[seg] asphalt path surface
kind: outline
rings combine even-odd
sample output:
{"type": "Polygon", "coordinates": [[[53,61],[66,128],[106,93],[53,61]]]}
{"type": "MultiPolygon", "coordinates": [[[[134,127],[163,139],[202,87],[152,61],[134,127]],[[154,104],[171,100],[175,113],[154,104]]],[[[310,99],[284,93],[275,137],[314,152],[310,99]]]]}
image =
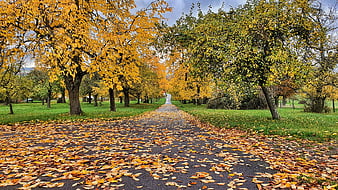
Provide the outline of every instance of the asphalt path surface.
{"type": "Polygon", "coordinates": [[[275,172],[269,169],[269,165],[261,159],[253,155],[241,151],[226,143],[222,137],[207,130],[199,128],[186,120],[186,113],[179,110],[170,103],[171,96],[167,95],[167,102],[157,110],[140,117],[113,122],[93,123],[44,127],[44,132],[39,131],[33,132],[20,131],[4,133],[2,139],[2,154],[13,155],[15,150],[5,148],[12,145],[17,148],[15,156],[0,156],[0,165],[0,181],[4,182],[14,176],[8,176],[23,173],[26,177],[24,181],[21,174],[15,177],[22,183],[0,187],[0,189],[15,189],[25,186],[34,189],[44,189],[48,187],[52,189],[124,189],[128,190],[141,189],[153,190],[168,189],[244,189],[254,190],[258,189],[257,184],[269,184],[271,179],[264,177],[275,172]],[[36,157],[35,162],[30,159],[36,157]],[[19,167],[16,171],[13,166],[19,167]]]}

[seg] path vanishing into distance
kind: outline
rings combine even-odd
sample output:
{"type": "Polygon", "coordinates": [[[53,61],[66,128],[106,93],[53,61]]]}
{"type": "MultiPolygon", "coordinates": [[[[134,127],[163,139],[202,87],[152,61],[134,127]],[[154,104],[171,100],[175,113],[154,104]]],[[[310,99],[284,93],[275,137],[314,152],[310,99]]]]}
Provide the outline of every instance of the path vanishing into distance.
{"type": "Polygon", "coordinates": [[[57,124],[43,124],[19,126],[14,130],[10,129],[0,131],[0,189],[42,189],[46,188],[57,189],[124,189],[128,190],[141,189],[155,190],[166,189],[246,189],[252,190],[264,188],[268,189],[272,182],[271,176],[278,171],[269,169],[269,165],[260,158],[240,150],[230,143],[231,139],[227,139],[215,132],[197,126],[191,122],[191,116],[180,110],[170,103],[170,95],[168,95],[167,102],[155,111],[130,119],[115,121],[85,121],[81,123],[57,124]]]}

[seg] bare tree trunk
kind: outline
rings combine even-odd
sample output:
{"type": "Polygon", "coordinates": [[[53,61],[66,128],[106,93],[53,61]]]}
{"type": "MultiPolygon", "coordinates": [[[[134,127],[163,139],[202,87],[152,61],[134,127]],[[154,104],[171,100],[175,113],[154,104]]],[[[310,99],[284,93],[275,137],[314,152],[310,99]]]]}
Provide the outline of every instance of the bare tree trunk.
{"type": "Polygon", "coordinates": [[[279,97],[277,96],[275,97],[274,98],[274,102],[277,108],[278,108],[279,104],[279,97]]]}
{"type": "Polygon", "coordinates": [[[141,94],[139,93],[137,93],[137,104],[140,104],[141,94]]]}
{"type": "Polygon", "coordinates": [[[310,111],[316,113],[322,113],[324,111],[325,101],[326,98],[324,97],[320,97],[319,96],[311,98],[310,111]]]}
{"type": "Polygon", "coordinates": [[[274,100],[270,91],[266,86],[262,85],[261,86],[261,87],[265,96],[270,112],[272,116],[272,119],[277,120],[281,119],[280,118],[280,116],[277,110],[276,106],[274,102],[274,100]]]}
{"type": "Polygon", "coordinates": [[[332,101],[333,111],[335,114],[335,100],[333,98],[332,101]]]}
{"type": "Polygon", "coordinates": [[[129,88],[128,87],[124,87],[123,89],[124,97],[124,106],[126,107],[130,107],[130,101],[129,88]]]}
{"type": "Polygon", "coordinates": [[[110,106],[110,111],[115,112],[116,112],[116,107],[115,100],[114,89],[113,88],[109,88],[109,92],[110,106]]]}
{"type": "Polygon", "coordinates": [[[94,97],[94,106],[97,107],[98,105],[98,94],[96,94],[92,97],[94,97]]]}
{"type": "Polygon", "coordinates": [[[61,88],[61,103],[66,103],[65,90],[65,88],[61,88]]]}
{"type": "Polygon", "coordinates": [[[71,87],[68,87],[66,88],[71,90],[68,90],[69,94],[70,110],[70,114],[73,115],[81,115],[83,113],[81,107],[79,97],[79,88],[80,87],[71,85],[71,87]]]}
{"type": "Polygon", "coordinates": [[[12,103],[9,93],[5,93],[7,94],[6,101],[6,105],[10,106],[9,107],[9,114],[14,114],[12,103]]]}
{"type": "Polygon", "coordinates": [[[76,65],[76,72],[71,74],[72,73],[67,73],[63,76],[64,78],[65,84],[69,95],[70,113],[70,115],[81,115],[83,112],[81,108],[80,99],[79,101],[80,87],[83,77],[88,73],[82,70],[80,65],[81,59],[79,55],[74,55],[74,57],[72,57],[72,64],[76,65]]]}
{"type": "Polygon", "coordinates": [[[51,101],[49,96],[48,96],[46,101],[47,105],[47,108],[51,108],[51,102],[50,104],[51,101]]]}
{"type": "Polygon", "coordinates": [[[198,87],[197,85],[197,96],[196,103],[197,105],[201,105],[202,103],[200,95],[201,90],[199,85],[198,87]]]}
{"type": "Polygon", "coordinates": [[[143,103],[149,103],[149,98],[147,94],[145,97],[144,95],[144,99],[143,103]]]}
{"type": "Polygon", "coordinates": [[[283,96],[282,104],[284,107],[287,103],[287,99],[286,96],[283,96]]]}
{"type": "Polygon", "coordinates": [[[70,114],[73,115],[80,115],[83,113],[81,107],[79,97],[79,90],[82,79],[84,75],[84,73],[79,72],[75,74],[74,78],[70,75],[65,76],[65,82],[67,90],[68,90],[70,107],[70,114]]]}
{"type": "Polygon", "coordinates": [[[93,103],[92,102],[92,97],[91,99],[92,93],[90,91],[88,95],[89,96],[88,101],[89,104],[93,103]]]}
{"type": "Polygon", "coordinates": [[[9,108],[10,110],[9,114],[14,114],[12,103],[9,103],[9,108]]]}
{"type": "Polygon", "coordinates": [[[53,87],[49,86],[47,98],[47,108],[51,108],[51,103],[52,93],[52,89],[51,88],[53,87]]]}

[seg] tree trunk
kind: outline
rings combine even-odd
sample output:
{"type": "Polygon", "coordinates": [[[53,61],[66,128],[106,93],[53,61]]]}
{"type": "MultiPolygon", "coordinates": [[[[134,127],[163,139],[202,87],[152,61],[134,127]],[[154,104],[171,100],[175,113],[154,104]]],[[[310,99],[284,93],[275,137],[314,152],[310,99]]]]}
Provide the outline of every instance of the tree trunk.
{"type": "Polygon", "coordinates": [[[333,111],[335,114],[335,100],[333,98],[332,101],[333,111]]]}
{"type": "Polygon", "coordinates": [[[201,105],[202,104],[200,94],[201,90],[200,86],[197,86],[197,94],[196,103],[197,105],[201,105]]]}
{"type": "Polygon", "coordinates": [[[65,93],[66,95],[65,91],[65,88],[61,88],[61,103],[66,103],[66,98],[65,93]]]}
{"type": "Polygon", "coordinates": [[[144,96],[144,100],[143,103],[149,103],[149,98],[146,94],[146,96],[144,96]]]}
{"type": "Polygon", "coordinates": [[[130,107],[130,101],[129,88],[128,87],[124,87],[123,89],[124,97],[124,106],[126,107],[130,107]]]}
{"type": "Polygon", "coordinates": [[[263,85],[261,85],[261,87],[265,96],[270,112],[272,116],[272,119],[277,120],[281,119],[280,118],[280,116],[278,112],[275,104],[271,93],[269,89],[263,85]]]}
{"type": "Polygon", "coordinates": [[[274,102],[276,107],[278,108],[279,104],[279,97],[277,96],[275,97],[274,98],[274,102]]]}
{"type": "Polygon", "coordinates": [[[191,100],[194,105],[198,105],[197,104],[196,98],[195,98],[191,100]]]}
{"type": "Polygon", "coordinates": [[[14,114],[12,103],[9,103],[9,110],[10,110],[9,114],[14,114]]]}
{"type": "Polygon", "coordinates": [[[89,104],[93,103],[92,102],[92,97],[91,99],[92,93],[90,91],[88,95],[89,96],[88,101],[89,104]]]}
{"type": "Polygon", "coordinates": [[[6,101],[6,105],[10,106],[9,107],[9,114],[14,114],[12,103],[9,93],[5,93],[7,94],[6,101]]]}
{"type": "Polygon", "coordinates": [[[137,104],[140,104],[141,102],[140,103],[141,99],[141,93],[136,93],[137,99],[137,104]]]}
{"type": "Polygon", "coordinates": [[[323,97],[320,97],[316,96],[318,97],[313,97],[311,100],[310,111],[316,113],[322,113],[324,111],[325,99],[327,98],[323,97]]]}
{"type": "Polygon", "coordinates": [[[94,97],[94,107],[97,107],[98,105],[98,94],[96,94],[92,97],[94,97]]]}
{"type": "Polygon", "coordinates": [[[114,89],[113,88],[109,88],[109,92],[110,106],[110,111],[115,112],[116,112],[116,107],[115,100],[114,89]]]}
{"type": "Polygon", "coordinates": [[[85,74],[84,72],[78,71],[75,75],[74,77],[69,74],[65,76],[64,75],[66,87],[68,91],[70,107],[70,114],[73,115],[80,115],[83,113],[81,107],[79,97],[79,93],[80,85],[85,74]]]}
{"type": "Polygon", "coordinates": [[[287,100],[286,96],[283,96],[282,105],[285,106],[286,106],[287,102],[287,100]]]}
{"type": "Polygon", "coordinates": [[[51,108],[51,102],[52,95],[52,91],[51,87],[52,89],[51,85],[48,90],[47,101],[47,108],[51,108]]]}
{"type": "Polygon", "coordinates": [[[51,102],[50,104],[51,101],[49,95],[47,98],[46,104],[47,102],[47,108],[51,108],[51,102]]]}

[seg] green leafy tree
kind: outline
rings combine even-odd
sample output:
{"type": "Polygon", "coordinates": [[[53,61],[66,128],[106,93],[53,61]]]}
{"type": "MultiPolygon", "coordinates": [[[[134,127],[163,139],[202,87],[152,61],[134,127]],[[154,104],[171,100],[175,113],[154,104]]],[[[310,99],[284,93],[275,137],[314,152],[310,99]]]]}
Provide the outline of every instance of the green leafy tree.
{"type": "Polygon", "coordinates": [[[337,83],[336,70],[338,66],[338,46],[336,32],[337,34],[337,13],[336,9],[332,9],[329,11],[323,11],[322,6],[319,2],[316,5],[318,10],[313,16],[313,21],[317,27],[314,31],[319,34],[315,39],[317,43],[308,43],[308,49],[311,54],[312,58],[312,68],[309,74],[308,82],[303,89],[306,94],[309,100],[306,105],[305,108],[306,111],[321,113],[329,110],[325,104],[326,99],[332,96],[334,92],[333,87],[337,87],[337,83]]]}
{"type": "Polygon", "coordinates": [[[99,86],[98,84],[100,79],[99,75],[94,73],[93,76],[90,77],[89,75],[85,76],[81,85],[80,90],[80,94],[83,96],[88,96],[88,103],[91,104],[92,102],[92,97],[94,97],[95,106],[97,106],[97,93],[95,93],[94,88],[99,86]]]}
{"type": "MultiPolygon", "coordinates": [[[[191,51],[192,44],[195,43],[199,32],[195,30],[196,25],[201,21],[193,15],[192,10],[190,13],[183,16],[178,20],[177,20],[175,25],[169,26],[165,24],[159,25],[161,33],[157,40],[156,46],[159,52],[160,51],[166,56],[168,68],[170,68],[169,75],[169,93],[171,93],[175,99],[185,102],[188,100],[192,100],[198,104],[201,103],[201,98],[206,97],[210,97],[211,93],[211,87],[212,83],[210,76],[211,71],[209,72],[202,71],[203,69],[196,67],[197,63],[195,59],[191,58],[194,56],[191,51]]],[[[201,16],[201,11],[199,11],[199,15],[201,16]]]]}
{"type": "Polygon", "coordinates": [[[142,98],[144,103],[151,103],[153,98],[157,98],[161,96],[161,92],[164,90],[160,88],[161,86],[161,82],[162,78],[160,77],[166,77],[162,75],[164,71],[162,70],[161,63],[159,63],[159,59],[156,57],[150,57],[147,59],[145,59],[143,64],[140,68],[140,80],[133,84],[132,93],[137,99],[139,104],[142,98]]]}
{"type": "Polygon", "coordinates": [[[256,84],[261,88],[264,94],[273,119],[279,119],[280,117],[273,99],[272,86],[277,83],[280,76],[286,73],[293,78],[295,74],[302,75],[306,75],[309,68],[309,62],[305,62],[299,58],[300,53],[294,49],[305,48],[308,42],[316,43],[315,38],[319,34],[313,31],[318,27],[311,17],[316,11],[308,1],[282,1],[249,1],[244,5],[228,12],[221,10],[217,13],[209,12],[204,15],[200,13],[198,20],[192,30],[195,31],[190,42],[188,50],[191,54],[190,58],[195,72],[201,75],[206,72],[213,73],[215,79],[224,78],[225,79],[230,78],[235,81],[242,81],[256,84]]]}
{"type": "Polygon", "coordinates": [[[28,73],[27,77],[28,77],[32,80],[34,84],[33,91],[33,97],[40,99],[42,102],[43,105],[46,100],[47,104],[47,108],[51,108],[51,101],[53,97],[53,90],[54,92],[56,88],[57,89],[55,81],[54,83],[50,82],[48,72],[41,69],[38,69],[36,68],[29,73],[28,73]]]}

